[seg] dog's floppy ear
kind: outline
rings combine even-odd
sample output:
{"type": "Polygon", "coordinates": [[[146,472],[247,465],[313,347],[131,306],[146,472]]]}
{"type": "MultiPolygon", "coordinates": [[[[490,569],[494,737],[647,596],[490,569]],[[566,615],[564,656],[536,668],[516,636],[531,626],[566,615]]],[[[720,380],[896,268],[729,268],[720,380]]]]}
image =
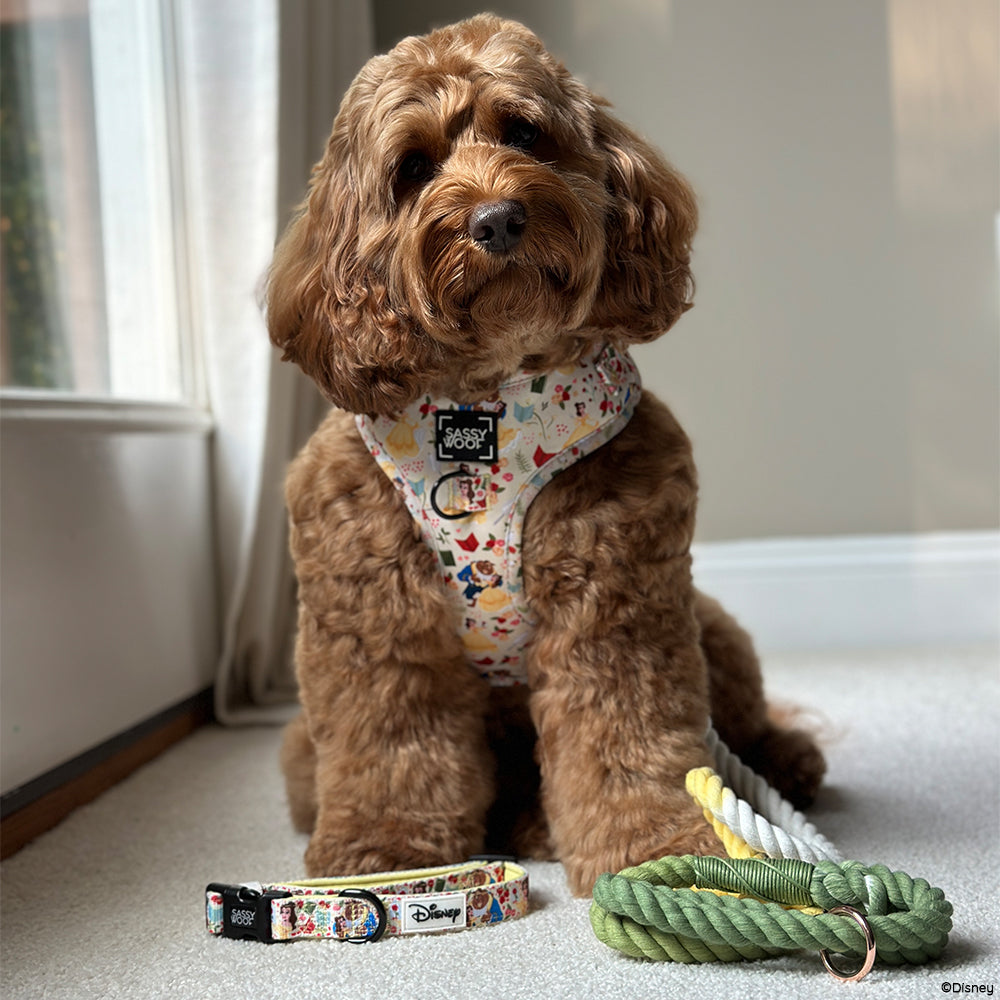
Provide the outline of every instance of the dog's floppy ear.
{"type": "Polygon", "coordinates": [[[296,362],[316,383],[332,404],[355,413],[393,413],[405,407],[417,396],[432,364],[433,346],[406,314],[391,304],[385,273],[386,264],[377,248],[378,226],[365,226],[365,247],[360,239],[362,206],[344,138],[335,129],[324,157],[314,170],[309,195],[277,245],[266,285],[267,319],[271,341],[283,350],[283,359],[296,362]]]}
{"type": "Polygon", "coordinates": [[[685,179],[671,168],[654,148],[602,108],[597,107],[597,139],[609,159],[607,185],[612,199],[606,218],[607,259],[602,281],[588,325],[615,330],[618,337],[627,342],[650,341],[670,327],[692,305],[693,285],[690,269],[691,244],[697,224],[697,210],[694,194],[685,179]]]}

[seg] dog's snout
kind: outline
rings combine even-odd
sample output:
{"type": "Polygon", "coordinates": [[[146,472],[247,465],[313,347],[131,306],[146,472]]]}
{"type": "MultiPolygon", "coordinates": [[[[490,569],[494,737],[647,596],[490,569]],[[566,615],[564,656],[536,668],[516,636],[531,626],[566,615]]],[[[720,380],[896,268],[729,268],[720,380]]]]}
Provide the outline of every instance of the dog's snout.
{"type": "Polygon", "coordinates": [[[527,223],[527,213],[522,203],[514,200],[482,203],[473,210],[469,218],[468,231],[473,240],[486,251],[497,254],[511,251],[520,241],[527,223]]]}

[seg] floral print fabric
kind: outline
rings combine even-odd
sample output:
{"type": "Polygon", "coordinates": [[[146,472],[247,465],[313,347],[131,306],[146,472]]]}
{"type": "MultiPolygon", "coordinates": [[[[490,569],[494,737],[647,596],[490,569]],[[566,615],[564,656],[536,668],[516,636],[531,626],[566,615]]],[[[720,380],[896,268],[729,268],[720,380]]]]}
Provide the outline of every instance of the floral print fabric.
{"type": "MultiPolygon", "coordinates": [[[[522,868],[504,861],[458,866],[453,869],[428,869],[380,876],[268,884],[261,886],[261,891],[288,893],[270,902],[272,939],[277,940],[328,938],[345,939],[370,937],[378,927],[379,917],[373,904],[364,898],[338,896],[343,888],[358,887],[380,898],[385,910],[386,934],[397,935],[416,931],[415,926],[406,924],[404,908],[425,902],[424,911],[452,912],[434,901],[447,900],[462,907],[461,920],[452,918],[448,923],[455,927],[476,927],[524,916],[528,908],[528,877],[522,868]]],[[[210,888],[206,894],[206,921],[209,932],[219,935],[223,933],[223,896],[210,888]]],[[[429,931],[445,929],[429,920],[422,930],[429,931]]]]}
{"type": "Polygon", "coordinates": [[[437,553],[444,579],[464,624],[463,641],[469,663],[482,675],[498,686],[525,681],[521,653],[530,641],[531,613],[524,596],[521,560],[521,536],[525,514],[534,497],[556,474],[616,436],[629,421],[642,393],[638,370],[629,354],[605,345],[574,366],[541,374],[521,374],[503,385],[494,398],[463,407],[445,398],[423,397],[395,418],[358,416],[357,427],[374,458],[399,490],[428,545],[437,553]],[[457,412],[493,416],[497,447],[495,457],[486,461],[451,461],[438,458],[436,414],[457,412]]]}

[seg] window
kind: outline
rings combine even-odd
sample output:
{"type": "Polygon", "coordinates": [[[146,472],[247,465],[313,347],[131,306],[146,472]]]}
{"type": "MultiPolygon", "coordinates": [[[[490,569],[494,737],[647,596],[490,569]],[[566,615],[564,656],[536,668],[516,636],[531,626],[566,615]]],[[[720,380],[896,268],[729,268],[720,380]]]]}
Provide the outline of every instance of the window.
{"type": "MultiPolygon", "coordinates": [[[[278,2],[271,0],[0,0],[3,169],[0,435],[0,488],[3,696],[0,700],[4,793],[210,685],[219,658],[224,612],[242,598],[260,534],[256,526],[286,458],[265,459],[271,436],[268,403],[274,359],[255,292],[273,249],[277,219],[278,2]]],[[[256,661],[270,652],[270,617],[263,613],[252,638],[233,643],[233,659],[256,661]]],[[[285,552],[281,508],[268,515],[268,551],[285,552]]],[[[275,594],[290,594],[283,575],[260,572],[275,594]]],[[[281,604],[262,595],[253,608],[281,604]]]]}
{"type": "Polygon", "coordinates": [[[0,20],[0,243],[2,263],[2,308],[0,312],[0,380],[5,389],[44,390],[136,400],[191,401],[199,396],[190,346],[183,255],[177,250],[184,245],[179,127],[171,103],[174,56],[171,5],[145,0],[6,0],[0,20]]]}

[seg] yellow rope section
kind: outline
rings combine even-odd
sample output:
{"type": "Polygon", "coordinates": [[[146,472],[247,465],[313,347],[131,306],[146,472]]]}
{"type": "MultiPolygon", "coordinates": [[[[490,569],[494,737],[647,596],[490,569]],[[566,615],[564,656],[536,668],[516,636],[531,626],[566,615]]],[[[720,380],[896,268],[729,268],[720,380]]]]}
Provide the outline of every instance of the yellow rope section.
{"type": "Polygon", "coordinates": [[[721,778],[708,766],[690,770],[686,777],[686,789],[689,795],[702,807],[704,815],[723,844],[729,857],[734,858],[757,858],[766,857],[763,853],[754,851],[740,835],[729,828],[717,815],[721,816],[726,795],[733,796],[733,792],[724,785],[721,778]]]}

